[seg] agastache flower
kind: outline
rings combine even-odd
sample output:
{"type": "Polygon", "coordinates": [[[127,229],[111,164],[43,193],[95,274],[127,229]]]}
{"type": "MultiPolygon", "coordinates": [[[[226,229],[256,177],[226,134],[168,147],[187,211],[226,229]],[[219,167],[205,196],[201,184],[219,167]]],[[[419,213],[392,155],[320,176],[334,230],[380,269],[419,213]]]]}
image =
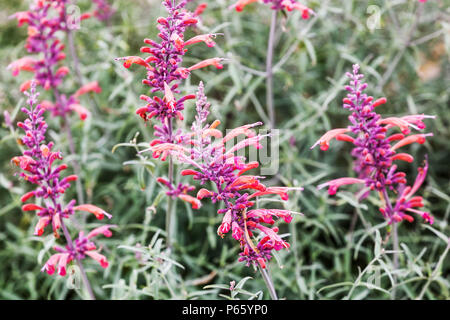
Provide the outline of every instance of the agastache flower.
{"type": "MultiPolygon", "coordinates": [[[[204,42],[209,48],[215,45],[214,39],[217,34],[209,34],[197,35],[186,41],[184,35],[186,28],[196,26],[199,16],[207,6],[205,4],[198,7],[194,14],[185,9],[187,1],[177,1],[163,0],[163,4],[167,12],[167,17],[159,17],[157,20],[159,32],[159,41],[148,39],[143,40],[146,45],[139,50],[150,55],[144,58],[137,56],[128,56],[115,59],[122,61],[125,68],[130,68],[135,64],[143,67],[147,70],[146,78],[141,82],[149,87],[153,96],[141,95],[140,99],[146,102],[146,106],[138,108],[136,112],[145,122],[155,117],[161,123],[154,125],[154,134],[157,138],[150,143],[150,148],[153,152],[153,157],[164,161],[174,152],[184,153],[188,157],[186,149],[177,143],[180,141],[179,131],[175,131],[173,127],[174,118],[182,121],[184,117],[182,112],[186,101],[196,97],[191,93],[180,98],[176,96],[180,93],[179,86],[182,80],[188,78],[192,71],[214,65],[218,69],[222,69],[221,58],[213,58],[204,60],[189,67],[182,67],[183,57],[188,50],[188,46],[204,42]]],[[[168,189],[167,195],[173,198],[178,198],[191,204],[195,210],[201,205],[198,199],[185,193],[187,186],[181,184],[177,186],[173,186],[173,176],[168,179],[159,178],[161,183],[168,189]],[[163,183],[162,179],[168,183],[163,183]]],[[[216,133],[212,131],[208,133],[213,135],[216,133]]]]}
{"type": "MultiPolygon", "coordinates": [[[[203,188],[198,191],[197,196],[198,201],[208,198],[214,203],[219,202],[223,203],[225,207],[219,210],[218,214],[224,214],[222,222],[216,231],[221,238],[231,231],[232,237],[240,243],[241,251],[239,261],[245,261],[247,265],[258,263],[264,269],[267,261],[271,259],[271,251],[290,247],[288,243],[280,238],[277,227],[271,228],[262,225],[262,223],[273,224],[275,218],[280,218],[289,223],[292,219],[293,211],[278,209],[251,209],[256,203],[249,199],[272,194],[280,195],[283,200],[288,200],[287,192],[291,190],[301,190],[301,188],[275,187],[266,187],[261,181],[264,177],[244,173],[259,167],[257,162],[244,163],[245,158],[235,155],[236,151],[249,146],[260,147],[260,142],[265,136],[257,135],[252,128],[262,123],[247,125],[231,130],[226,136],[207,134],[211,130],[216,129],[221,122],[217,120],[210,124],[206,123],[210,106],[205,97],[203,84],[200,83],[197,95],[195,120],[191,128],[191,132],[180,135],[180,143],[185,145],[185,148],[174,147],[170,148],[166,146],[165,150],[183,163],[193,166],[193,169],[185,169],[180,174],[184,176],[190,176],[204,185],[207,181],[214,186],[214,190],[203,188]],[[243,134],[245,139],[227,151],[224,143],[243,134]],[[257,244],[255,232],[265,234],[257,244]]],[[[160,150],[157,144],[147,150],[160,154],[160,150]]]]}
{"type": "Polygon", "coordinates": [[[351,124],[348,128],[336,129],[331,130],[324,135],[314,144],[312,148],[320,144],[322,150],[327,150],[332,139],[349,142],[355,145],[351,155],[355,158],[354,170],[358,173],[358,178],[349,177],[336,179],[319,185],[319,189],[327,187],[330,195],[334,195],[341,185],[359,184],[371,190],[377,191],[384,205],[380,210],[389,223],[405,220],[412,221],[412,217],[404,211],[409,211],[419,214],[428,222],[434,222],[429,213],[411,208],[423,205],[421,197],[412,197],[424,180],[428,167],[427,163],[419,170],[419,174],[413,187],[405,187],[407,182],[405,173],[397,170],[397,165],[393,162],[398,160],[410,163],[414,161],[413,156],[407,153],[397,153],[398,149],[413,143],[423,144],[432,133],[422,133],[410,135],[411,129],[420,130],[425,128],[424,119],[435,117],[422,114],[397,117],[382,118],[374,109],[387,102],[386,98],[381,98],[374,101],[372,97],[362,92],[367,88],[367,84],[360,81],[363,75],[359,73],[359,65],[353,65],[353,74],[347,73],[351,84],[345,87],[348,92],[347,97],[343,99],[343,107],[353,112],[349,117],[351,124]],[[388,191],[393,191],[399,195],[396,206],[391,206],[388,191]],[[353,133],[354,138],[347,134],[353,133]],[[397,129],[402,133],[395,133],[397,129]]]}
{"type": "MultiPolygon", "coordinates": [[[[79,114],[80,119],[84,120],[90,113],[77,99],[80,94],[69,96],[60,93],[58,88],[61,84],[65,76],[69,73],[69,69],[65,66],[60,66],[60,62],[64,60],[66,56],[64,51],[65,46],[57,36],[58,32],[70,32],[67,19],[66,8],[69,1],[65,0],[52,0],[50,1],[34,1],[30,6],[30,10],[25,12],[19,12],[12,16],[18,20],[19,27],[24,24],[28,24],[28,37],[25,47],[29,53],[38,55],[40,58],[29,56],[24,57],[10,63],[8,67],[11,71],[13,76],[17,76],[20,71],[28,71],[33,73],[35,81],[46,90],[53,90],[56,99],[55,103],[49,104],[47,109],[51,111],[53,115],[64,117],[68,114],[75,112],[79,114]]],[[[28,80],[21,84],[20,89],[22,92],[30,89],[31,80],[28,80]]],[[[101,90],[97,82],[95,90],[89,90],[94,92],[99,93],[101,90]]],[[[77,91],[86,91],[87,88],[84,86],[77,91]]],[[[79,18],[83,19],[87,17],[83,15],[79,18]]]]}
{"type": "MultiPolygon", "coordinates": [[[[163,3],[168,13],[168,17],[161,17],[157,19],[158,25],[160,42],[146,38],[144,42],[147,46],[141,48],[141,52],[150,54],[145,58],[135,56],[118,58],[115,60],[124,60],[124,67],[130,68],[132,64],[137,64],[147,68],[147,77],[141,82],[150,87],[152,93],[158,92],[165,93],[169,91],[174,94],[179,93],[178,87],[181,80],[187,78],[191,71],[213,65],[218,68],[222,68],[220,61],[224,59],[218,58],[208,59],[198,63],[190,67],[181,67],[182,59],[187,51],[187,46],[198,43],[203,42],[210,47],[215,45],[213,39],[217,34],[208,34],[196,36],[186,41],[184,39],[184,34],[187,27],[196,25],[197,21],[194,14],[185,9],[186,1],[181,1],[177,4],[169,0],[164,0],[163,3]]],[[[181,112],[184,108],[184,101],[194,98],[191,94],[178,99],[174,98],[171,101],[171,108],[167,108],[164,100],[157,96],[152,97],[142,96],[143,100],[147,101],[147,106],[138,109],[137,113],[145,120],[155,117],[161,121],[164,126],[168,119],[175,117],[182,117],[181,112]]]]}
{"type": "Polygon", "coordinates": [[[86,240],[102,233],[106,236],[111,236],[109,229],[110,225],[97,228],[89,233],[86,239],[80,234],[79,239],[74,242],[68,237],[66,228],[63,220],[70,217],[76,210],[91,212],[100,220],[105,216],[111,218],[110,214],[92,204],[75,205],[76,200],[70,200],[65,206],[62,197],[73,181],[77,180],[77,175],[69,175],[61,178],[61,173],[69,167],[65,164],[55,164],[63,158],[61,152],[53,151],[53,142],[45,143],[45,137],[47,125],[43,117],[44,109],[37,102],[36,82],[32,82],[30,92],[24,92],[28,97],[27,102],[28,106],[21,109],[27,117],[24,121],[17,124],[25,133],[20,142],[26,149],[21,156],[14,157],[11,162],[22,169],[19,176],[36,186],[35,189],[26,193],[20,199],[24,203],[31,199],[36,200],[41,199],[40,204],[34,203],[27,203],[22,206],[23,211],[35,212],[39,219],[34,234],[38,236],[43,236],[46,226],[51,225],[55,237],[60,238],[59,232],[62,228],[67,241],[66,249],[61,249],[58,254],[53,255],[45,265],[43,269],[52,274],[57,266],[59,275],[66,275],[66,266],[70,261],[83,259],[85,254],[89,255],[95,259],[99,257],[98,253],[91,251],[95,249],[95,244],[86,240]]]}

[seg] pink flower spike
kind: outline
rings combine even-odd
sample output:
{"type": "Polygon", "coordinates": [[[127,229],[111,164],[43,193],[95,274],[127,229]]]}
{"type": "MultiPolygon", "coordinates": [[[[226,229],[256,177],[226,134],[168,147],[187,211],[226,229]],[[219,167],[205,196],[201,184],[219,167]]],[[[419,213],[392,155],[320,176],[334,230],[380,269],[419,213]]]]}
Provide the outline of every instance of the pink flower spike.
{"type": "Polygon", "coordinates": [[[97,261],[103,268],[107,268],[109,263],[108,262],[105,256],[95,251],[86,251],[86,254],[92,258],[93,259],[97,261]]]}
{"type": "Polygon", "coordinates": [[[110,220],[112,217],[112,215],[111,215],[102,209],[96,206],[89,204],[83,204],[85,205],[81,205],[73,207],[73,210],[78,211],[84,211],[92,213],[96,216],[96,218],[100,220],[104,218],[104,216],[107,216],[110,220]]]}
{"type": "Polygon", "coordinates": [[[346,128],[336,128],[338,129],[333,129],[324,134],[310,149],[312,149],[316,146],[320,144],[320,149],[324,151],[328,150],[329,146],[329,142],[334,138],[335,138],[339,135],[343,134],[350,131],[350,129],[346,128]]]}
{"type": "Polygon", "coordinates": [[[87,236],[88,239],[90,239],[99,235],[102,234],[106,237],[110,237],[112,236],[112,232],[108,229],[112,228],[116,228],[118,226],[116,225],[105,225],[100,227],[99,227],[92,230],[87,236]]]}
{"type": "Polygon", "coordinates": [[[326,182],[326,183],[322,184],[317,187],[319,190],[323,188],[328,186],[329,187],[328,192],[330,195],[335,195],[339,187],[343,185],[356,184],[364,184],[366,180],[348,177],[344,177],[346,178],[340,178],[326,182]]]}

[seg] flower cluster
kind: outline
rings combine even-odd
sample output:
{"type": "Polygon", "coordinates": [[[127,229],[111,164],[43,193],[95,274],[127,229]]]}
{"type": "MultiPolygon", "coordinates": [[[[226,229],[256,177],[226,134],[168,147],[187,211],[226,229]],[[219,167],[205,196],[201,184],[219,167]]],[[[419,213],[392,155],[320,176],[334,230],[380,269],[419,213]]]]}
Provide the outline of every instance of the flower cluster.
{"type": "Polygon", "coordinates": [[[107,237],[111,237],[112,233],[109,229],[115,225],[105,225],[100,227],[96,228],[89,232],[87,236],[85,236],[83,231],[80,231],[77,239],[72,242],[72,246],[68,245],[64,247],[56,246],[53,249],[59,253],[52,255],[44,265],[41,271],[45,271],[51,275],[57,270],[57,273],[62,276],[66,276],[66,265],[72,261],[80,261],[88,256],[98,262],[103,268],[107,268],[109,264],[106,257],[98,252],[95,243],[91,239],[101,234],[107,237]]]}
{"type": "MultiPolygon", "coordinates": [[[[295,0],[262,0],[263,3],[271,5],[271,10],[285,10],[290,11],[297,10],[301,12],[303,19],[308,19],[312,13],[314,15],[314,11],[304,5],[300,3],[295,0]]],[[[260,0],[238,0],[234,5],[237,12],[243,11],[244,7],[251,3],[256,2],[261,2],[260,0]]]]}
{"type": "Polygon", "coordinates": [[[191,95],[185,96],[179,99],[175,98],[174,93],[178,93],[179,80],[187,78],[191,71],[211,65],[213,65],[220,69],[223,67],[219,62],[223,59],[217,58],[208,59],[187,68],[181,66],[182,58],[187,51],[187,46],[204,41],[210,47],[215,45],[213,38],[217,35],[211,34],[198,35],[186,41],[184,39],[184,33],[187,27],[194,26],[198,21],[195,14],[190,12],[185,9],[186,1],[182,1],[175,5],[171,0],[164,0],[163,3],[168,13],[168,17],[161,17],[157,19],[159,32],[158,36],[161,40],[159,43],[150,39],[145,39],[144,43],[148,45],[141,48],[141,52],[150,54],[150,56],[143,58],[136,56],[129,56],[115,59],[118,60],[125,60],[123,66],[128,68],[133,64],[137,64],[143,66],[147,69],[147,74],[146,79],[142,80],[142,83],[150,87],[152,93],[161,92],[164,94],[164,99],[157,96],[151,97],[142,94],[141,99],[147,102],[146,106],[138,109],[136,113],[142,117],[145,121],[155,117],[164,123],[170,118],[177,117],[182,120],[183,116],[181,112],[184,108],[184,102],[188,99],[193,99],[196,95],[191,95]]]}
{"type": "MultiPolygon", "coordinates": [[[[152,147],[156,144],[170,144],[175,146],[179,132],[174,132],[172,120],[176,118],[183,120],[184,103],[190,99],[194,99],[196,95],[190,94],[177,99],[176,95],[179,91],[180,80],[187,78],[191,71],[212,65],[222,70],[221,58],[213,58],[202,61],[190,67],[182,67],[182,59],[190,45],[203,42],[209,47],[214,47],[216,34],[201,34],[187,40],[184,39],[184,34],[187,27],[196,26],[199,16],[207,6],[203,4],[199,5],[193,14],[185,9],[187,1],[183,0],[179,2],[164,0],[163,4],[168,14],[167,17],[161,17],[157,18],[160,42],[149,39],[143,40],[146,45],[139,50],[150,55],[144,59],[138,56],[130,56],[118,58],[115,60],[124,60],[123,67],[128,68],[135,63],[145,67],[147,71],[146,79],[141,80],[143,84],[149,86],[153,96],[141,95],[140,99],[146,101],[146,106],[138,108],[136,113],[146,121],[155,118],[160,121],[161,125],[154,125],[154,134],[158,139],[153,142],[152,147]]],[[[185,194],[189,189],[184,186],[174,187],[170,178],[167,183],[161,182],[170,189],[167,194],[173,197],[178,197],[185,200],[192,200],[185,194]]],[[[166,159],[167,152],[163,154],[162,160],[166,159]]]]}
{"type": "MultiPolygon", "coordinates": [[[[40,55],[40,57],[27,56],[12,62],[8,67],[14,76],[18,75],[20,71],[29,71],[34,73],[34,80],[46,90],[52,90],[57,102],[45,105],[55,114],[63,117],[67,114],[73,111],[78,113],[81,119],[85,119],[89,112],[85,107],[81,106],[77,98],[77,94],[67,97],[63,94],[60,94],[58,88],[69,71],[68,66],[60,66],[60,61],[64,60],[66,56],[64,50],[65,46],[57,36],[58,31],[69,32],[68,19],[66,11],[67,0],[36,0],[30,6],[30,11],[17,12],[14,16],[18,21],[18,25],[28,24],[28,38],[25,46],[28,52],[33,54],[40,55]]],[[[96,81],[79,88],[79,92],[85,92],[92,91],[99,93],[101,89],[96,81]]],[[[33,80],[27,80],[21,85],[20,90],[23,91],[30,89],[30,85],[33,80]]],[[[82,20],[88,18],[91,14],[84,14],[79,18],[82,20]]]]}
{"type": "Polygon", "coordinates": [[[239,241],[242,250],[239,261],[244,261],[249,265],[256,262],[264,269],[271,256],[271,251],[289,248],[289,244],[278,235],[278,227],[266,227],[263,223],[271,225],[275,223],[274,217],[281,218],[288,223],[292,220],[292,211],[280,209],[251,209],[255,204],[254,199],[259,196],[275,194],[280,196],[282,200],[288,200],[288,190],[301,190],[301,188],[275,187],[267,187],[260,182],[264,177],[245,174],[246,172],[259,166],[258,162],[245,163],[245,158],[236,154],[239,150],[248,147],[262,148],[261,141],[265,136],[256,134],[252,128],[263,124],[259,122],[232,129],[225,137],[217,128],[220,123],[219,119],[210,124],[206,124],[210,105],[207,101],[204,92],[203,84],[201,82],[197,94],[196,110],[197,114],[190,132],[179,136],[179,143],[154,143],[150,149],[155,157],[171,155],[183,163],[190,165],[194,168],[181,171],[181,176],[191,176],[202,185],[209,181],[215,187],[215,191],[203,188],[198,191],[196,201],[192,200],[192,204],[205,198],[211,198],[213,203],[222,202],[225,207],[217,212],[223,215],[223,220],[217,231],[218,235],[222,237],[231,230],[233,238],[239,241]],[[226,143],[239,136],[244,136],[244,139],[227,150],[226,143]],[[255,231],[259,231],[263,234],[259,239],[257,244],[254,243],[255,231]],[[218,140],[213,142],[213,138],[218,140]]]}
{"type": "Polygon", "coordinates": [[[431,224],[433,220],[428,212],[412,209],[416,207],[423,207],[422,197],[413,196],[424,181],[428,166],[426,162],[423,168],[419,168],[419,173],[413,187],[406,187],[407,182],[405,173],[397,170],[397,166],[393,161],[405,161],[410,163],[415,160],[410,154],[397,152],[401,147],[414,143],[423,144],[427,136],[432,136],[432,133],[411,134],[411,128],[421,130],[425,128],[424,119],[434,117],[423,114],[383,118],[374,110],[379,106],[386,103],[386,97],[375,100],[363,92],[367,87],[367,83],[361,83],[362,74],[359,74],[359,65],[353,65],[353,73],[346,73],[351,80],[346,89],[349,93],[343,100],[343,107],[353,112],[349,117],[351,124],[348,128],[340,128],[331,130],[322,136],[311,148],[320,145],[321,150],[327,150],[332,139],[351,142],[355,146],[351,153],[355,160],[354,170],[358,173],[358,178],[349,177],[336,179],[320,185],[319,189],[327,186],[330,195],[335,194],[340,186],[352,184],[363,184],[370,190],[378,191],[384,205],[380,210],[389,223],[405,220],[412,221],[413,219],[406,211],[418,214],[431,224]],[[388,190],[395,191],[399,196],[395,206],[391,205],[388,194],[388,190]],[[387,133],[393,128],[398,128],[400,132],[387,133]],[[355,137],[346,134],[351,132],[355,137]]]}
{"type": "MultiPolygon", "coordinates": [[[[61,152],[53,151],[53,142],[45,143],[45,136],[47,125],[43,117],[44,110],[40,104],[36,105],[38,94],[35,89],[36,84],[32,82],[30,93],[24,92],[28,97],[28,108],[21,108],[27,116],[26,120],[17,124],[26,133],[20,141],[26,148],[22,155],[13,158],[12,162],[23,170],[19,175],[25,180],[36,186],[34,190],[27,193],[21,197],[21,201],[25,202],[32,198],[41,199],[40,204],[30,203],[22,205],[22,211],[35,211],[39,218],[34,234],[40,236],[44,234],[45,229],[48,225],[52,226],[54,237],[59,238],[59,230],[62,229],[67,241],[66,249],[57,249],[60,254],[53,256],[47,263],[45,269],[52,274],[52,266],[59,261],[60,268],[59,275],[65,275],[65,265],[71,260],[84,258],[85,253],[101,262],[102,266],[107,266],[106,259],[97,252],[92,242],[88,242],[82,235],[73,244],[63,220],[69,218],[76,211],[83,211],[92,213],[100,220],[105,216],[112,218],[107,212],[91,204],[76,205],[75,200],[71,200],[67,205],[63,205],[62,196],[69,187],[71,182],[77,179],[77,175],[71,175],[61,178],[61,173],[69,167],[65,164],[55,165],[55,161],[63,159],[61,152]],[[98,260],[99,256],[103,259],[98,260]]],[[[91,232],[86,239],[90,239],[101,231],[109,237],[108,226],[104,226],[91,232]]]]}

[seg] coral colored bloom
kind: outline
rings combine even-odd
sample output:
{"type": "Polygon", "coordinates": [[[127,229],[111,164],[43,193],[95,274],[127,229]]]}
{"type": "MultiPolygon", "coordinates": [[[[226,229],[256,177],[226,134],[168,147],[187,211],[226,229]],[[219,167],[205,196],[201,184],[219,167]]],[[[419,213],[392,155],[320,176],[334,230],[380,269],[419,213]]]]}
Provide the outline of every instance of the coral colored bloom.
{"type": "Polygon", "coordinates": [[[390,223],[404,220],[412,221],[413,217],[406,213],[407,211],[419,214],[427,221],[432,223],[432,218],[429,213],[411,208],[416,206],[423,205],[419,198],[409,199],[417,190],[422,183],[425,177],[427,165],[420,172],[413,187],[405,187],[407,182],[405,173],[397,171],[397,165],[392,162],[398,160],[410,163],[415,160],[409,153],[397,153],[397,149],[413,143],[423,144],[428,136],[432,136],[432,133],[422,133],[410,135],[411,129],[420,130],[425,128],[424,119],[435,117],[422,114],[399,117],[382,118],[379,114],[375,112],[375,108],[387,102],[386,98],[381,98],[373,101],[373,97],[368,96],[363,92],[369,85],[360,82],[364,75],[359,74],[359,65],[354,65],[352,74],[347,72],[347,76],[351,79],[350,84],[345,88],[349,92],[343,100],[343,107],[353,112],[349,117],[351,124],[347,129],[334,129],[325,134],[313,147],[321,143],[321,150],[328,149],[329,141],[333,138],[342,141],[347,141],[353,144],[352,156],[356,158],[354,169],[358,175],[358,178],[340,178],[321,184],[318,188],[328,187],[329,194],[334,195],[340,186],[350,184],[363,184],[371,190],[376,190],[384,204],[379,210],[390,223]],[[391,205],[388,191],[394,191],[400,195],[395,206],[391,205]],[[402,133],[390,133],[389,130],[400,130],[402,133]],[[352,137],[343,132],[350,132],[356,136],[352,137]],[[390,144],[397,141],[393,146],[390,144]]]}
{"type": "Polygon", "coordinates": [[[366,180],[361,179],[346,177],[348,178],[341,178],[329,181],[325,183],[318,186],[318,189],[321,189],[325,187],[329,187],[328,191],[330,195],[335,195],[339,187],[343,185],[356,184],[364,184],[366,180]]]}
{"type": "MultiPolygon", "coordinates": [[[[34,234],[42,237],[47,226],[51,224],[55,238],[60,238],[59,231],[63,228],[67,243],[65,248],[56,247],[57,254],[52,255],[41,269],[52,275],[56,270],[58,274],[62,276],[66,275],[67,265],[73,260],[80,262],[88,251],[95,249],[95,244],[88,240],[102,233],[107,237],[111,236],[110,228],[115,226],[109,225],[92,230],[86,238],[81,231],[78,240],[72,241],[63,220],[70,217],[77,210],[83,210],[94,213],[100,220],[104,215],[111,216],[99,208],[92,205],[85,205],[75,206],[75,200],[71,200],[65,205],[61,198],[72,182],[78,178],[73,174],[62,178],[61,173],[69,167],[65,164],[56,164],[59,160],[63,160],[61,152],[53,151],[53,142],[45,143],[45,137],[47,125],[43,117],[44,109],[37,101],[36,83],[32,82],[31,91],[25,93],[28,97],[27,102],[28,106],[21,109],[27,117],[24,121],[17,124],[26,134],[20,139],[26,149],[21,156],[13,157],[12,162],[21,168],[20,176],[25,180],[35,185],[35,189],[22,196],[20,201],[25,202],[32,198],[40,199],[42,204],[28,203],[22,206],[22,211],[34,211],[38,218],[38,222],[35,227],[34,234]]],[[[100,261],[105,266],[106,258],[100,261]]]]}

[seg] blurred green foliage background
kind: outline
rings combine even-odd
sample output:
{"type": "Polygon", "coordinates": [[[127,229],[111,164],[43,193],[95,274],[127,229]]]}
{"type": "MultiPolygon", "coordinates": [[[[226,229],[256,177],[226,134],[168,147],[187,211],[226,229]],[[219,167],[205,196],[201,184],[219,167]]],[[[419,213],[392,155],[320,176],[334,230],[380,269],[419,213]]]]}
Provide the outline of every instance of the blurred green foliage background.
{"type": "MultiPolygon", "coordinates": [[[[449,299],[450,264],[447,254],[448,248],[450,203],[449,164],[450,119],[449,106],[450,63],[450,1],[431,0],[423,4],[410,0],[350,1],[312,0],[307,3],[318,15],[303,21],[298,11],[279,18],[276,37],[274,89],[277,125],[281,135],[279,171],[272,179],[273,183],[305,187],[304,192],[292,194],[286,208],[304,213],[289,225],[280,224],[280,233],[287,234],[292,249],[280,253],[271,261],[270,270],[279,296],[288,299],[390,299],[394,290],[398,299],[449,299]],[[318,184],[337,177],[353,175],[349,145],[335,141],[327,152],[309,148],[326,130],[347,125],[348,112],[342,108],[346,72],[355,63],[359,63],[369,85],[368,92],[376,98],[385,96],[389,102],[378,110],[384,116],[424,113],[437,116],[427,120],[427,131],[435,134],[423,145],[409,146],[408,150],[416,159],[413,164],[401,165],[411,184],[426,154],[430,163],[429,176],[420,192],[436,221],[430,228],[418,218],[413,223],[401,222],[399,229],[401,248],[399,270],[392,270],[392,260],[391,245],[381,243],[386,234],[386,225],[377,209],[379,199],[372,197],[359,204],[351,191],[343,191],[332,197],[316,188],[318,184]],[[380,13],[380,22],[376,29],[368,28],[375,11],[380,13]]],[[[114,216],[111,222],[119,226],[111,239],[100,240],[111,265],[105,272],[93,262],[85,262],[96,296],[101,299],[178,299],[269,298],[259,273],[237,261],[239,246],[230,236],[220,239],[215,232],[221,220],[215,205],[207,204],[194,213],[185,203],[176,203],[176,245],[170,258],[164,251],[165,200],[154,178],[167,172],[166,164],[137,157],[135,148],[120,147],[111,152],[116,143],[147,142],[152,139],[152,129],[141,121],[134,110],[142,104],[138,97],[146,91],[140,82],[145,70],[137,68],[125,69],[113,58],[138,54],[144,38],[154,38],[157,33],[155,18],[166,13],[158,0],[110,1],[116,12],[109,24],[93,19],[85,20],[74,34],[84,82],[97,80],[103,89],[102,94],[83,97],[83,103],[93,115],[82,123],[74,114],[72,124],[87,202],[101,206],[114,216]],[[240,285],[231,292],[228,288],[231,280],[240,285]]],[[[21,211],[20,196],[31,187],[19,180],[9,160],[20,152],[17,140],[23,132],[4,125],[3,110],[10,112],[14,123],[23,117],[19,111],[25,100],[18,85],[31,76],[25,72],[14,78],[5,66],[25,55],[26,26],[18,29],[16,20],[7,18],[14,13],[27,9],[29,1],[0,0],[0,120],[0,299],[79,299],[85,293],[69,288],[79,283],[72,277],[50,276],[39,271],[51,252],[52,234],[38,238],[32,235],[37,218],[21,211]]],[[[267,5],[251,4],[240,14],[228,8],[234,1],[209,1],[200,26],[188,34],[211,32],[223,33],[214,49],[201,45],[192,47],[183,61],[186,66],[214,56],[227,58],[224,70],[206,68],[194,73],[181,89],[192,94],[202,80],[213,109],[210,119],[221,119],[223,129],[267,119],[265,112],[265,80],[257,71],[264,71],[271,11],[267,5]]],[[[65,162],[71,163],[67,142],[59,119],[48,116],[48,136],[65,155],[65,162]]],[[[72,93],[79,88],[74,77],[68,76],[62,88],[63,92],[72,93]]],[[[70,225],[86,223],[87,229],[99,225],[92,217],[83,218],[77,215],[70,225]]],[[[188,128],[194,116],[193,103],[186,105],[184,126],[188,128]]],[[[92,7],[89,0],[76,1],[83,13],[92,7]]],[[[67,201],[75,196],[74,186],[66,196],[67,201]]],[[[41,99],[51,99],[49,92],[41,92],[41,99]]],[[[73,68],[68,54],[65,64],[73,68]]],[[[187,6],[195,8],[195,0],[187,6]]]]}

